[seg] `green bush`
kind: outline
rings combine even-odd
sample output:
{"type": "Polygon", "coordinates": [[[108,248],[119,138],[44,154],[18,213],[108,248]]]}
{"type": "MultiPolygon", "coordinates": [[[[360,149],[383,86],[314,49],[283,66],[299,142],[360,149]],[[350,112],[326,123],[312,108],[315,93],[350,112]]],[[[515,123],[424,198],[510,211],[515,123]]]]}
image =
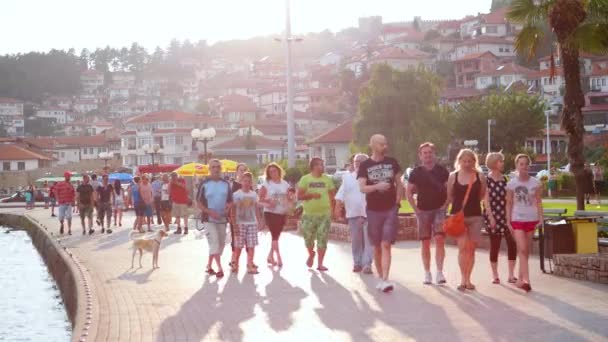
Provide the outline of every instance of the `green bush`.
{"type": "Polygon", "coordinates": [[[574,175],[570,173],[561,173],[557,178],[558,186],[561,191],[575,191],[576,189],[576,185],[574,175]]]}
{"type": "Polygon", "coordinates": [[[293,184],[297,184],[303,175],[300,169],[296,167],[292,168],[287,168],[285,172],[285,176],[284,178],[288,183],[293,184]]]}

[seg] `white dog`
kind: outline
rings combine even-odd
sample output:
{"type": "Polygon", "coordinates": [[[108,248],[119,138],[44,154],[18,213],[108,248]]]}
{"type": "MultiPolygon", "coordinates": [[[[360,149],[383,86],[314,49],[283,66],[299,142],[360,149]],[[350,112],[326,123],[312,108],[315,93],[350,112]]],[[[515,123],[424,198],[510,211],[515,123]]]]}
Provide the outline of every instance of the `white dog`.
{"type": "MultiPolygon", "coordinates": [[[[153,256],[153,269],[159,268],[158,263],[158,257],[162,238],[169,235],[161,228],[157,233],[155,238],[151,239],[141,238],[132,240],[133,253],[132,256],[132,263],[131,268],[135,267],[134,266],[134,259],[138,250],[139,252],[139,268],[143,267],[141,261],[142,261],[143,251],[151,252],[153,256]]],[[[132,232],[131,235],[132,236],[138,232],[132,232]]]]}

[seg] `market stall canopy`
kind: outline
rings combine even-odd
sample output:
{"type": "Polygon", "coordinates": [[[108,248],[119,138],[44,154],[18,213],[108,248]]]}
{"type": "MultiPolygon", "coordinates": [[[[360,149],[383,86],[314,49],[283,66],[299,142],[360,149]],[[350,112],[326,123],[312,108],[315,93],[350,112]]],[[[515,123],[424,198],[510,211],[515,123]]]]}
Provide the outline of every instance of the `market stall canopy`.
{"type": "Polygon", "coordinates": [[[224,160],[220,160],[222,167],[222,172],[227,172],[232,173],[236,172],[238,166],[238,162],[232,160],[222,159],[224,160]]]}
{"type": "Polygon", "coordinates": [[[111,173],[109,176],[109,180],[112,181],[118,180],[122,183],[127,183],[132,181],[133,180],[133,176],[131,174],[123,173],[111,173]]]}
{"type": "Polygon", "coordinates": [[[153,164],[151,165],[141,165],[137,167],[137,172],[138,174],[149,173],[153,174],[158,173],[167,173],[171,172],[180,167],[180,165],[176,164],[153,164]]]}

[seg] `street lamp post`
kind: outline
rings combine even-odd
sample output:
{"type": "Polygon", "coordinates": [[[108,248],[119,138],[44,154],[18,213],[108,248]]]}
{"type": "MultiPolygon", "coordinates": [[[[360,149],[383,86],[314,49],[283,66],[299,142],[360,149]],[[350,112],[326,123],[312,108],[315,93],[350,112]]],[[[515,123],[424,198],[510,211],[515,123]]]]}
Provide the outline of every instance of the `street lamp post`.
{"type": "MultiPolygon", "coordinates": [[[[550,130],[550,123],[549,119],[550,115],[554,112],[551,110],[545,110],[544,113],[546,117],[546,144],[547,166],[548,176],[550,179],[551,173],[551,151],[550,130]]],[[[548,196],[551,197],[551,190],[548,186],[548,196]]]]}
{"type": "Polygon", "coordinates": [[[152,162],[152,166],[156,165],[155,164],[155,155],[160,154],[162,154],[163,151],[161,147],[157,144],[155,144],[152,146],[146,144],[143,147],[144,152],[151,155],[152,162]]]}
{"type": "Polygon", "coordinates": [[[491,153],[491,126],[495,126],[496,124],[496,120],[492,119],[488,119],[488,147],[487,145],[488,154],[491,153]]]}
{"type": "Polygon", "coordinates": [[[212,141],[216,135],[216,132],[214,128],[207,128],[202,130],[198,129],[192,129],[191,134],[192,139],[196,142],[202,142],[204,150],[204,163],[207,164],[208,162],[207,148],[207,144],[212,141]]]}
{"type": "Polygon", "coordinates": [[[104,160],[105,166],[106,167],[109,160],[113,157],[111,153],[107,152],[100,152],[99,154],[99,158],[104,160]]]}

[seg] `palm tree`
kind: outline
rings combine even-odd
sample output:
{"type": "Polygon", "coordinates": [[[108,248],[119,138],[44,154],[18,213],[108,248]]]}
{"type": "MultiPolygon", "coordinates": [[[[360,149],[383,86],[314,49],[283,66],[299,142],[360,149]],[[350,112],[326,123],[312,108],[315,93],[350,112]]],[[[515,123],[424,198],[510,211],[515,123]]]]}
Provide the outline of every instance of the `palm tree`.
{"type": "MultiPolygon", "coordinates": [[[[586,104],[582,88],[579,61],[579,52],[598,53],[606,53],[608,49],[608,0],[513,0],[507,15],[510,20],[523,26],[522,30],[517,34],[515,45],[516,50],[521,54],[531,58],[535,55],[536,49],[547,39],[544,28],[548,26],[557,39],[565,81],[564,105],[562,115],[562,126],[569,137],[568,148],[568,155],[572,171],[575,176],[577,192],[577,210],[584,210],[584,171],[583,138],[585,133],[581,108],[586,104]]],[[[555,72],[554,62],[551,62],[551,75],[555,72]]]]}

